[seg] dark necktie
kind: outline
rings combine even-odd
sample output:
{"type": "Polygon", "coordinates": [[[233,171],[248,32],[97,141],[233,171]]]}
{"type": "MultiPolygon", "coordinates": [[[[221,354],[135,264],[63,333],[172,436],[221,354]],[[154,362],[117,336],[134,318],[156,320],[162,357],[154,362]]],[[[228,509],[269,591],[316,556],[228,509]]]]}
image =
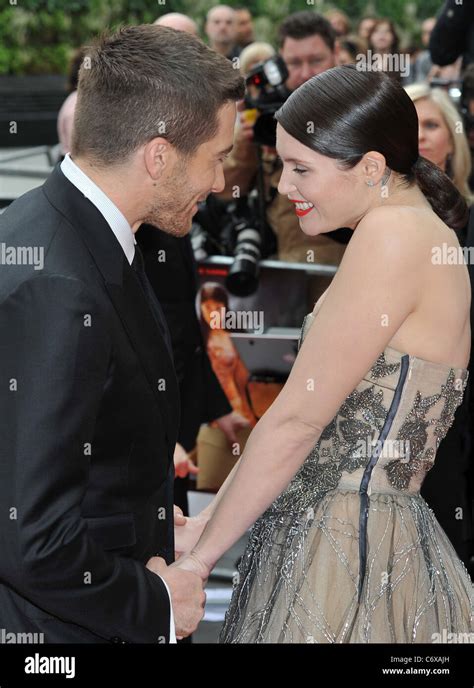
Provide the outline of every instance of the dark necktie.
{"type": "Polygon", "coordinates": [[[172,347],[169,331],[163,311],[145,272],[145,267],[143,255],[138,245],[135,245],[135,254],[131,266],[137,276],[146,299],[157,324],[162,334],[171,357],[173,360],[172,347]]]}

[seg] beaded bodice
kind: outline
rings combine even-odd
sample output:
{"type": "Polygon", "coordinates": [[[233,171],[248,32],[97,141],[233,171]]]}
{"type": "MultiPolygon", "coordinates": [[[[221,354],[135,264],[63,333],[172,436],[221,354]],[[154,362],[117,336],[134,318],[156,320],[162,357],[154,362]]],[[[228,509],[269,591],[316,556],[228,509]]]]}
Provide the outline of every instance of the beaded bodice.
{"type": "MultiPolygon", "coordinates": [[[[433,465],[438,446],[452,424],[456,408],[461,404],[469,373],[466,369],[431,362],[386,347],[355,389],[346,399],[333,419],[326,427],[302,466],[288,487],[272,505],[271,510],[304,510],[314,503],[314,499],[335,488],[364,491],[369,495],[373,492],[418,492],[426,474],[433,465]]],[[[300,345],[315,319],[314,314],[308,314],[303,323],[300,339],[300,345]]]]}

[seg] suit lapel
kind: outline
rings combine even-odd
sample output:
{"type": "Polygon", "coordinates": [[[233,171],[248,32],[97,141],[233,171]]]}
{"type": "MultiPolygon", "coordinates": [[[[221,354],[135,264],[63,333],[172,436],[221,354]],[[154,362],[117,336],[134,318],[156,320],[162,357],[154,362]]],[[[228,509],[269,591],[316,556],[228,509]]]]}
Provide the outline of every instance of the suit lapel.
{"type": "Polygon", "coordinates": [[[112,230],[96,207],[64,176],[58,165],[43,186],[44,193],[55,208],[64,215],[70,224],[79,235],[90,253],[92,259],[103,278],[105,287],[126,332],[139,358],[164,420],[169,442],[169,452],[172,459],[177,435],[179,420],[179,391],[173,364],[161,333],[147,303],[137,278],[112,230]]]}

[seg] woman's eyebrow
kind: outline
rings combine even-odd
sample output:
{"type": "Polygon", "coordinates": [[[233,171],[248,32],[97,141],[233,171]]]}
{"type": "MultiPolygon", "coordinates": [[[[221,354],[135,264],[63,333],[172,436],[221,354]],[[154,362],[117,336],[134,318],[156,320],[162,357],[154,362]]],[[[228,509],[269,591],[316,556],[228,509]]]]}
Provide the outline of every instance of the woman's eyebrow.
{"type": "Polygon", "coordinates": [[[279,154],[277,154],[279,159],[286,162],[294,163],[298,163],[304,165],[309,165],[309,163],[301,159],[289,158],[284,157],[279,154]]]}

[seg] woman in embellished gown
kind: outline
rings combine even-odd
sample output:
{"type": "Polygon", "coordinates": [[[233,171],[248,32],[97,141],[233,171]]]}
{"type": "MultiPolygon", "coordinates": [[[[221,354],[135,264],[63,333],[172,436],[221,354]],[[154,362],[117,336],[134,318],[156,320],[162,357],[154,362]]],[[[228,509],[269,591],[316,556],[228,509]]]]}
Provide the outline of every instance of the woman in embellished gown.
{"type": "Polygon", "coordinates": [[[294,201],[302,231],[310,237],[343,226],[354,231],[336,276],[303,324],[298,355],[284,389],[253,430],[241,457],[209,508],[176,528],[176,549],[183,554],[174,565],[193,570],[205,580],[220,556],[252,526],[221,636],[222,643],[430,643],[473,631],[473,588],[465,568],[418,490],[435,460],[437,447],[452,423],[467,382],[470,347],[470,282],[464,260],[441,259],[459,248],[454,229],[466,223],[466,204],[445,174],[418,154],[418,124],[415,106],[401,87],[386,74],[359,71],[351,65],[325,71],[296,90],[277,113],[277,150],[284,164],[279,191],[294,201]]]}

